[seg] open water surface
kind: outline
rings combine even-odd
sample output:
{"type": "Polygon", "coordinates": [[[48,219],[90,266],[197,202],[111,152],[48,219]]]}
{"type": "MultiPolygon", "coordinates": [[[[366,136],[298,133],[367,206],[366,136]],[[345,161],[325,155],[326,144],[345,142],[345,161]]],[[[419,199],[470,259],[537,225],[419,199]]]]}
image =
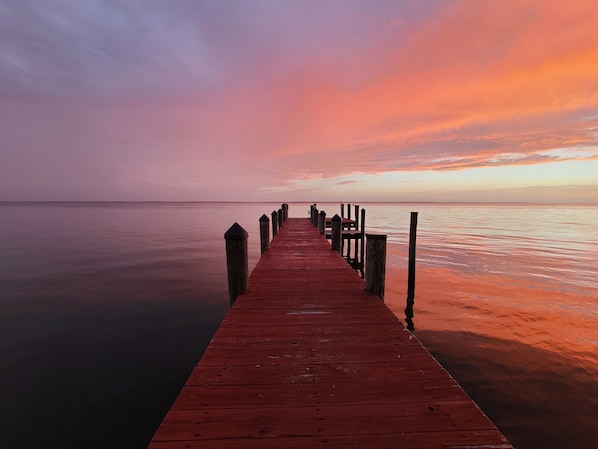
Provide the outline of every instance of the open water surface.
{"type": "MultiPolygon", "coordinates": [[[[223,233],[236,221],[249,232],[250,270],[259,258],[259,217],[281,207],[277,204],[251,203],[0,203],[0,448],[144,448],[228,310],[228,300],[223,233]]],[[[386,303],[401,319],[406,295],[407,255],[410,211],[419,211],[415,313],[415,334],[445,366],[518,449],[592,447],[598,439],[598,205],[393,204],[365,204],[367,232],[388,234],[386,303]]],[[[290,216],[307,216],[309,204],[290,204],[290,216]]],[[[317,205],[331,215],[340,211],[337,203],[317,205]]]]}

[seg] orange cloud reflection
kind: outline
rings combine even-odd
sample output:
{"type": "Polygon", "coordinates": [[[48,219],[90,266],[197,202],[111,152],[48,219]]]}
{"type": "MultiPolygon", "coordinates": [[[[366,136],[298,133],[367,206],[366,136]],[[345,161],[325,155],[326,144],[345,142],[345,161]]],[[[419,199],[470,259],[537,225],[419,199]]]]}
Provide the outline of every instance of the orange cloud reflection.
{"type": "MultiPolygon", "coordinates": [[[[580,360],[594,361],[595,357],[595,324],[587,309],[598,303],[598,289],[587,288],[585,295],[553,290],[540,281],[535,284],[515,280],[511,277],[494,274],[473,275],[441,267],[420,267],[417,271],[415,310],[414,322],[418,330],[463,331],[505,340],[513,340],[553,352],[566,353],[580,360]]],[[[399,318],[403,319],[406,293],[406,270],[388,266],[386,303],[399,318]]]]}

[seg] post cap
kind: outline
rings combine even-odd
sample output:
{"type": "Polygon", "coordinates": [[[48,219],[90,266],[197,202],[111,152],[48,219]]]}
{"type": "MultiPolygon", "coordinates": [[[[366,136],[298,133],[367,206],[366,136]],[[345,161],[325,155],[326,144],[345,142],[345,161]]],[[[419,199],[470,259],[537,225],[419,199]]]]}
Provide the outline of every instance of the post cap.
{"type": "Polygon", "coordinates": [[[319,212],[319,215],[326,215],[326,212],[323,210],[319,212]]]}
{"type": "Polygon", "coordinates": [[[269,217],[265,214],[264,214],[260,217],[259,221],[262,222],[267,222],[269,221],[269,217]]]}
{"type": "Polygon", "coordinates": [[[225,240],[243,240],[248,238],[248,232],[236,222],[225,232],[224,236],[225,240]]]}
{"type": "Polygon", "coordinates": [[[332,219],[332,221],[340,221],[342,220],[340,216],[337,214],[336,213],[332,219]]]}

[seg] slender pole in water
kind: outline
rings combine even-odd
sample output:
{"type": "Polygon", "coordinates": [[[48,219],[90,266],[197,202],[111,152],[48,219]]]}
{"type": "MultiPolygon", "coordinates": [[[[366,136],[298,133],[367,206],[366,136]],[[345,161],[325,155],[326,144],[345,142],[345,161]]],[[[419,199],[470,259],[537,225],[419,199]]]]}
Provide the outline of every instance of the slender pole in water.
{"type": "Polygon", "coordinates": [[[234,223],[226,232],[224,236],[226,243],[226,251],[228,278],[230,306],[232,306],[237,296],[243,294],[247,291],[249,274],[248,267],[248,250],[247,246],[248,238],[248,234],[238,223],[234,223]]]}
{"type": "Polygon", "coordinates": [[[408,278],[408,288],[405,312],[407,325],[408,330],[413,331],[414,329],[414,324],[412,320],[414,315],[413,311],[415,292],[416,245],[416,235],[418,212],[411,212],[409,247],[408,278]]]}
{"type": "MultiPolygon", "coordinates": [[[[364,275],[364,261],[365,239],[365,216],[366,210],[362,208],[361,210],[361,214],[360,227],[361,225],[360,234],[360,258],[359,265],[361,273],[362,279],[364,275]]],[[[357,241],[356,243],[356,252],[357,250],[357,241]]]]}
{"type": "Polygon", "coordinates": [[[272,227],[273,237],[277,234],[278,226],[278,214],[276,210],[275,210],[271,213],[272,219],[272,227]]]}
{"type": "Polygon", "coordinates": [[[282,228],[283,224],[283,212],[281,207],[278,211],[278,225],[279,229],[282,228]]]}
{"type": "MultiPolygon", "coordinates": [[[[347,219],[350,220],[351,220],[351,203],[347,204],[347,219]]],[[[352,227],[348,223],[346,227],[348,228],[352,227]]]]}
{"type": "Polygon", "coordinates": [[[319,214],[318,220],[318,224],[319,234],[323,235],[325,234],[326,222],[326,212],[322,210],[319,214]]]}
{"type": "Polygon", "coordinates": [[[267,215],[263,214],[259,219],[260,229],[260,237],[261,255],[269,248],[269,224],[270,220],[267,215]]]}
{"type": "Polygon", "coordinates": [[[385,279],[386,255],[386,246],[387,236],[378,234],[366,234],[367,239],[366,248],[365,281],[365,290],[378,295],[384,301],[385,279]]]}

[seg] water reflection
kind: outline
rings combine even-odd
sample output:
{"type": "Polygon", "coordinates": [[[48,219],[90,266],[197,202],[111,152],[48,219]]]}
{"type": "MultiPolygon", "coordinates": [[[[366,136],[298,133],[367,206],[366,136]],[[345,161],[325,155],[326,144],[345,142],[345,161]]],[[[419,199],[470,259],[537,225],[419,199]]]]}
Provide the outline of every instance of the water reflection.
{"type": "Polygon", "coordinates": [[[449,372],[455,377],[468,393],[517,448],[531,448],[558,449],[566,447],[593,447],[596,440],[596,423],[598,419],[598,365],[572,363],[568,356],[511,340],[505,340],[463,331],[437,331],[425,330],[417,332],[417,336],[449,372]]]}

